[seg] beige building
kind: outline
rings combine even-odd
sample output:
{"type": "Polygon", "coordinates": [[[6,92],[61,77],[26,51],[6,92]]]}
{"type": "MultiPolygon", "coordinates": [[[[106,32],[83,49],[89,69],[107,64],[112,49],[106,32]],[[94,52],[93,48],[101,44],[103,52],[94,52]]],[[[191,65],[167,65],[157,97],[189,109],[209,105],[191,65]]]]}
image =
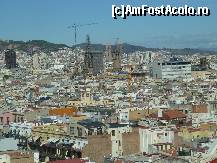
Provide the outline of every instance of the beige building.
{"type": "Polygon", "coordinates": [[[204,79],[208,78],[211,74],[211,72],[205,71],[193,71],[191,72],[192,78],[197,79],[204,79]]]}
{"type": "Polygon", "coordinates": [[[18,151],[12,151],[8,152],[0,153],[0,163],[34,163],[34,157],[33,153],[30,153],[18,151]]]}
{"type": "Polygon", "coordinates": [[[129,120],[140,120],[140,119],[145,117],[149,115],[149,114],[156,113],[157,113],[157,109],[139,108],[141,109],[135,108],[133,108],[129,110],[129,120]]]}
{"type": "Polygon", "coordinates": [[[24,116],[27,121],[33,121],[37,119],[38,119],[38,117],[48,116],[48,114],[49,108],[40,108],[27,112],[24,113],[24,116]]]}
{"type": "Polygon", "coordinates": [[[84,121],[86,120],[78,122],[73,122],[69,123],[68,128],[69,134],[72,136],[76,137],[85,138],[89,135],[101,135],[105,133],[106,131],[106,127],[103,123],[99,122],[84,121]]]}
{"type": "Polygon", "coordinates": [[[204,138],[204,137],[208,138],[216,136],[216,132],[215,130],[211,128],[213,130],[207,129],[208,128],[206,127],[210,125],[207,125],[203,124],[200,128],[184,127],[180,128],[179,133],[178,131],[178,136],[183,137],[181,138],[185,141],[192,141],[194,139],[204,138]]]}
{"type": "Polygon", "coordinates": [[[67,132],[67,126],[63,124],[49,124],[51,125],[46,125],[36,126],[32,128],[32,135],[33,139],[36,139],[41,138],[40,141],[43,142],[47,142],[49,138],[61,139],[59,140],[71,138],[73,137],[67,132]]]}
{"type": "Polygon", "coordinates": [[[81,97],[80,99],[70,100],[68,102],[68,106],[73,106],[77,107],[84,106],[91,106],[106,105],[110,105],[114,104],[114,102],[108,99],[106,100],[101,100],[97,101],[93,99],[92,93],[90,89],[87,89],[84,91],[85,90],[81,91],[81,97]]]}
{"type": "Polygon", "coordinates": [[[85,134],[85,130],[80,130],[80,128],[76,127],[75,126],[73,130],[67,125],[69,124],[51,124],[49,125],[37,126],[32,129],[32,137],[34,141],[39,140],[42,144],[46,144],[50,142],[70,142],[74,144],[73,147],[77,149],[82,149],[87,143],[87,139],[85,134]]]}
{"type": "MultiPolygon", "coordinates": [[[[98,163],[103,163],[104,161],[104,156],[110,156],[108,155],[112,154],[112,146],[111,135],[109,134],[107,135],[96,135],[88,136],[88,143],[84,149],[82,151],[82,157],[89,157],[91,161],[92,160],[95,161],[98,163]]],[[[131,133],[126,133],[122,134],[122,140],[123,156],[128,155],[134,153],[138,153],[139,151],[139,133],[138,128],[134,128],[131,133]]]]}

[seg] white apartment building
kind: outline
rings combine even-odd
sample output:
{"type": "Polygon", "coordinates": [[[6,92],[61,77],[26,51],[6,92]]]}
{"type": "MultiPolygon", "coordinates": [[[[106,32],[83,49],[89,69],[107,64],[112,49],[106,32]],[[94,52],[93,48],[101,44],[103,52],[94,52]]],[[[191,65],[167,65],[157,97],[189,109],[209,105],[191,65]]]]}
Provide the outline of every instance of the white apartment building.
{"type": "Polygon", "coordinates": [[[217,60],[213,60],[215,61],[210,62],[210,68],[214,70],[217,70],[217,60]]]}
{"type": "Polygon", "coordinates": [[[149,128],[141,126],[140,126],[139,130],[140,144],[140,152],[151,153],[151,145],[162,143],[173,143],[174,139],[174,132],[172,128],[162,127],[153,127],[149,128]]]}
{"type": "Polygon", "coordinates": [[[152,77],[155,79],[165,79],[172,80],[180,78],[183,79],[190,79],[191,77],[191,62],[185,61],[181,60],[183,59],[176,58],[171,58],[169,61],[165,61],[153,62],[151,67],[152,71],[152,77]]]}
{"type": "Polygon", "coordinates": [[[122,139],[122,134],[119,129],[120,128],[113,128],[111,132],[112,149],[112,157],[119,157],[123,156],[123,152],[122,139]]]}
{"type": "Polygon", "coordinates": [[[10,132],[11,130],[15,135],[15,133],[20,136],[23,136],[30,137],[32,133],[32,127],[35,125],[32,123],[11,123],[9,127],[10,128],[10,132]]]}

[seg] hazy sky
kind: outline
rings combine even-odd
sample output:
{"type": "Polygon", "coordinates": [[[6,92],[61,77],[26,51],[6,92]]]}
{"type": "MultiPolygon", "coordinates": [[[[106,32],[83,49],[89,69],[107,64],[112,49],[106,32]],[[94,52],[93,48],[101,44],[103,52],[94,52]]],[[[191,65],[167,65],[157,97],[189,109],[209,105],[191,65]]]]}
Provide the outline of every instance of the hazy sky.
{"type": "Polygon", "coordinates": [[[99,24],[83,27],[78,30],[78,43],[84,42],[86,34],[89,34],[92,42],[108,44],[115,42],[115,38],[119,37],[121,42],[125,42],[150,47],[172,47],[181,48],[185,47],[198,48],[217,48],[217,0],[0,0],[0,39],[9,40],[9,39],[18,40],[26,40],[41,39],[57,43],[65,43],[69,45],[74,44],[74,32],[66,27],[74,23],[83,24],[95,22],[99,24]],[[129,17],[125,20],[120,19],[114,20],[111,16],[111,9],[112,4],[118,5],[123,4],[129,4],[137,6],[144,4],[151,6],[159,6],[169,4],[175,6],[182,6],[186,4],[193,7],[206,6],[211,9],[211,16],[207,17],[180,17],[149,17],[129,17]]]}

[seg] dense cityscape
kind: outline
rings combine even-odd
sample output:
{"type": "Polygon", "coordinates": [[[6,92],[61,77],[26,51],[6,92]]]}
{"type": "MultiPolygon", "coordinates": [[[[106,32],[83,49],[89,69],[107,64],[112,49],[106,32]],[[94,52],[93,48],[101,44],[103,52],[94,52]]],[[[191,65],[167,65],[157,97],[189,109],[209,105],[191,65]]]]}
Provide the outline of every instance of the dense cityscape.
{"type": "Polygon", "coordinates": [[[0,63],[1,67],[0,82],[0,163],[29,163],[48,162],[52,163],[85,162],[107,163],[112,162],[196,162],[215,162],[217,157],[217,110],[217,59],[216,54],[196,53],[192,55],[181,54],[173,54],[165,49],[160,49],[152,51],[135,51],[131,53],[125,53],[121,43],[117,42],[113,45],[108,45],[102,50],[95,50],[88,35],[84,48],[77,47],[73,48],[67,47],[46,53],[36,46],[32,46],[29,51],[22,51],[12,44],[0,51],[0,63]]]}
{"type": "Polygon", "coordinates": [[[0,163],[217,163],[217,27],[217,0],[92,0],[1,0],[0,5],[0,146],[0,163]]]}

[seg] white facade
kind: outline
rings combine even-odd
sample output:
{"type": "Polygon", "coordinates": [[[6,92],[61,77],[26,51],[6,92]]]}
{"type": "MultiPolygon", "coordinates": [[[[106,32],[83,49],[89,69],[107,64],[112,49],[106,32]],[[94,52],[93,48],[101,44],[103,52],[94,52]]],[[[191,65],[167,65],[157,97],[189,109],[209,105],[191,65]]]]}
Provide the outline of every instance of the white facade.
{"type": "Polygon", "coordinates": [[[129,109],[127,108],[125,109],[117,109],[116,112],[117,114],[118,112],[119,116],[120,123],[129,123],[129,109]]]}
{"type": "Polygon", "coordinates": [[[10,160],[10,156],[7,154],[4,154],[0,155],[0,163],[10,163],[11,161],[10,160]]]}
{"type": "Polygon", "coordinates": [[[37,53],[33,55],[32,60],[32,64],[33,68],[37,70],[37,69],[46,70],[47,68],[47,63],[48,65],[47,60],[47,54],[43,53],[37,54],[37,53]]]}
{"type": "Polygon", "coordinates": [[[191,63],[189,62],[183,61],[179,59],[173,58],[170,61],[166,62],[153,62],[152,65],[152,75],[154,79],[164,79],[173,80],[178,78],[187,79],[191,79],[191,63]]]}
{"type": "Polygon", "coordinates": [[[74,143],[73,148],[81,150],[88,144],[88,141],[86,139],[82,139],[76,138],[78,139],[74,139],[70,141],[74,143]]]}
{"type": "Polygon", "coordinates": [[[15,133],[21,135],[19,136],[23,136],[30,137],[32,132],[32,127],[35,125],[32,123],[11,123],[9,128],[11,129],[9,130],[15,133]]]}
{"type": "Polygon", "coordinates": [[[39,152],[35,152],[33,153],[34,159],[34,163],[39,163],[40,162],[39,157],[39,152]]]}
{"type": "Polygon", "coordinates": [[[5,61],[5,57],[4,52],[1,52],[0,50],[0,66],[3,66],[5,61]]]}
{"type": "Polygon", "coordinates": [[[154,144],[163,143],[172,143],[174,140],[174,131],[170,128],[163,128],[165,127],[159,128],[161,127],[144,128],[140,127],[139,129],[140,143],[140,152],[150,153],[151,152],[150,147],[150,145],[154,144]]]}
{"type": "Polygon", "coordinates": [[[40,69],[39,56],[37,53],[35,53],[32,58],[33,66],[34,69],[40,69]]]}
{"type": "MultiPolygon", "coordinates": [[[[118,126],[118,131],[123,134],[124,133],[128,133],[132,132],[132,126],[131,128],[128,124],[127,126],[119,127],[118,126]]],[[[116,128],[108,128],[107,131],[108,134],[111,134],[113,130],[114,129],[116,128]]]]}
{"type": "Polygon", "coordinates": [[[210,62],[210,68],[214,70],[217,70],[217,61],[213,61],[215,62],[210,62]]]}
{"type": "Polygon", "coordinates": [[[113,158],[123,156],[123,152],[122,141],[122,134],[119,130],[118,128],[113,128],[111,132],[112,149],[112,156],[113,158]]]}

